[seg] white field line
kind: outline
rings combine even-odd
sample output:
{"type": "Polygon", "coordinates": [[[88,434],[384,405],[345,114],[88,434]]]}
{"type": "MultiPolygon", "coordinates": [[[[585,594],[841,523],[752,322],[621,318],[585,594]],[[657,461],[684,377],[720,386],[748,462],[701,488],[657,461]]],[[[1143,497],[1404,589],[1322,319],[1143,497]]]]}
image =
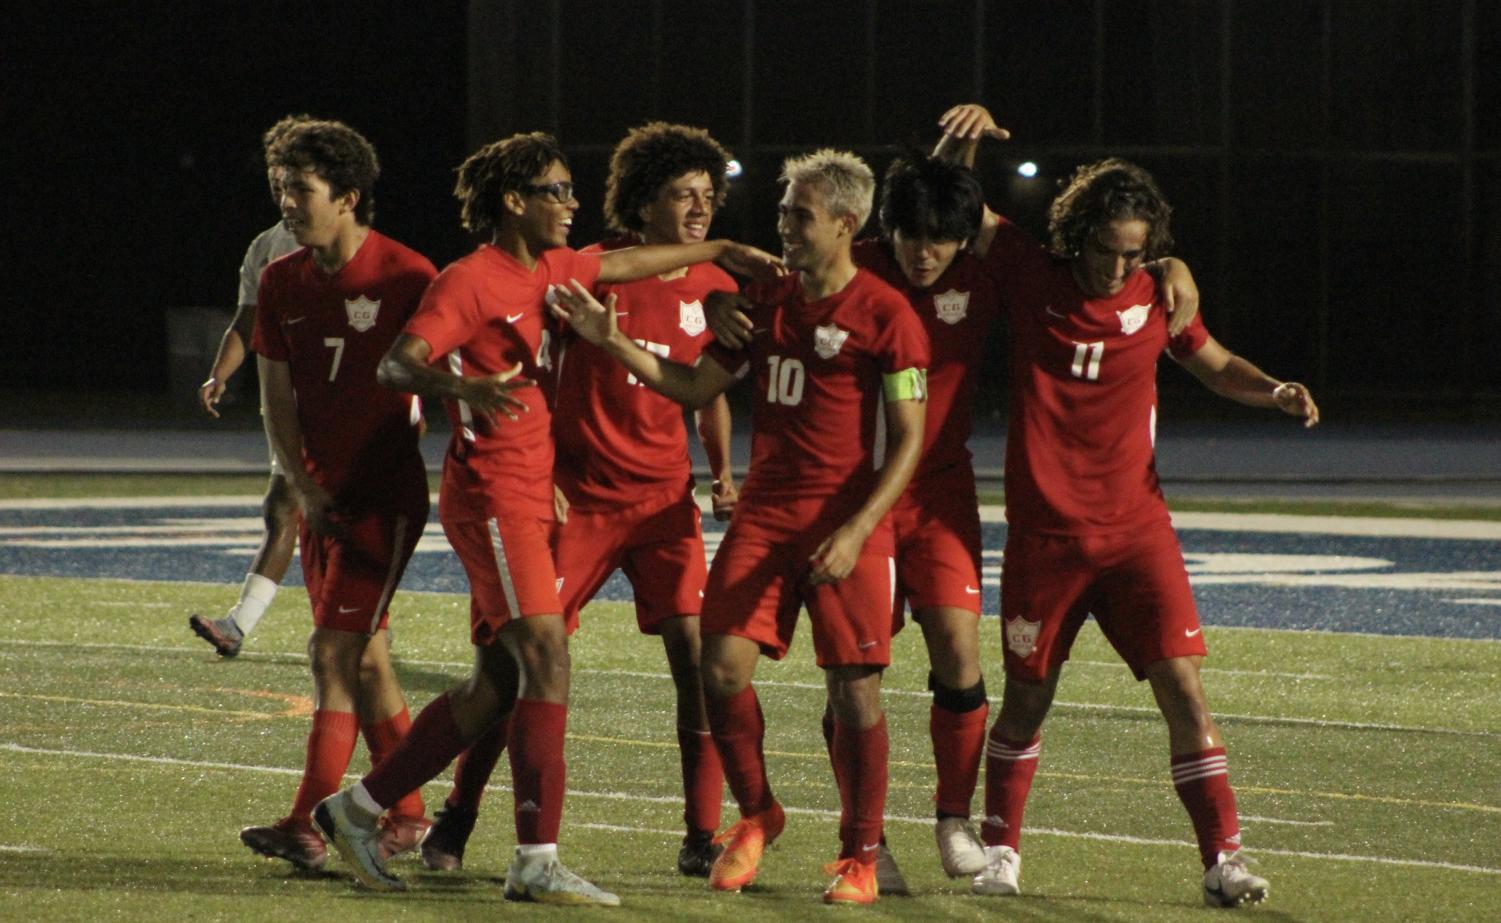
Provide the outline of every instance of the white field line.
{"type": "Polygon", "coordinates": [[[1501,598],[1457,598],[1444,600],[1445,602],[1463,605],[1469,605],[1501,607],[1501,598]]]}
{"type": "Polygon", "coordinates": [[[1252,821],[1265,824],[1308,827],[1327,827],[1334,826],[1334,822],[1326,820],[1316,821],[1308,821],[1266,817],[1244,814],[1240,814],[1238,818],[1242,821],[1252,821]]]}
{"type": "MultiPolygon", "coordinates": [[[[262,773],[301,777],[301,768],[274,767],[119,753],[38,748],[5,742],[0,744],[0,751],[31,755],[127,762],[206,769],[262,773]]],[[[1501,868],[1466,865],[1439,861],[1407,859],[1390,857],[1257,848],[1255,854],[1363,863],[1367,864],[1434,869],[1501,876],[1501,868]]],[[[1181,848],[1194,846],[1190,841],[1030,827],[1028,834],[1098,841],[1181,848]]],[[[679,805],[681,797],[647,797],[625,792],[594,792],[568,789],[567,797],[679,805]]],[[[787,807],[787,813],[830,819],[837,818],[837,812],[815,809],[787,807]]],[[[932,822],[931,817],[887,816],[888,822],[929,826],[932,822]]],[[[641,828],[597,825],[596,829],[644,832],[658,832],[641,828]]],[[[501,792],[509,791],[508,787],[491,785],[486,789],[501,792]]],[[[447,781],[435,780],[427,784],[447,786],[447,781]]],[[[345,779],[358,779],[354,774],[346,774],[345,779]]]]}
{"type": "MultiPolygon", "coordinates": [[[[1368,722],[1334,721],[1319,719],[1233,713],[1216,711],[1216,718],[1268,724],[1286,724],[1343,730],[1368,730],[1490,738],[1501,737],[1501,732],[1492,732],[1368,722]]],[[[28,640],[0,638],[0,646],[133,651],[155,653],[207,654],[207,648],[28,640]]],[[[1103,712],[1158,714],[1154,707],[1115,705],[1055,700],[1053,707],[1103,712]]],[[[395,660],[398,666],[430,667],[453,670],[456,682],[472,668],[471,662],[405,658],[398,655],[395,660]]],[[[670,674],[656,672],[578,668],[574,672],[581,675],[608,675],[671,682],[670,674]]],[[[242,652],[237,660],[262,660],[275,663],[303,663],[307,659],[305,654],[242,652]]],[[[768,688],[785,688],[824,692],[826,686],[816,683],[792,682],[772,679],[757,679],[756,686],[768,688]]],[[[932,693],[916,690],[904,690],[887,687],[881,691],[886,696],[928,698],[932,693]]],[[[998,708],[999,700],[992,696],[992,701],[998,708]]]]}

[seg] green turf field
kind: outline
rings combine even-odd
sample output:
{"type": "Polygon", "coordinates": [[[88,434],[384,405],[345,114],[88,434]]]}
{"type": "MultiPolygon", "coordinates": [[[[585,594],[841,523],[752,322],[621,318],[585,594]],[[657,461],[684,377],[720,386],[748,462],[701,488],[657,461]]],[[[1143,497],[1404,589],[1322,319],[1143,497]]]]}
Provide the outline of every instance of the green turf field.
{"type": "MultiPolygon", "coordinates": [[[[301,593],[283,593],[240,659],[220,663],[182,625],[186,611],[222,608],[226,587],[0,577],[0,699],[3,703],[0,799],[7,807],[0,831],[0,917],[16,919],[370,919],[466,919],[521,911],[502,901],[500,881],[512,844],[507,793],[493,794],[460,875],[436,875],[407,860],[393,864],[414,886],[405,896],[356,893],[336,857],[321,876],[299,875],[238,845],[236,829],[284,814],[296,785],[307,726],[309,682],[300,652],[307,619],[301,593]]],[[[1501,893],[1501,805],[1493,769],[1501,753],[1500,644],[1210,628],[1213,664],[1206,674],[1229,743],[1247,836],[1274,888],[1269,903],[1248,912],[1302,920],[1479,919],[1501,893]]],[[[929,816],[933,775],[926,733],[927,702],[918,639],[905,632],[886,684],[893,743],[889,838],[918,896],[886,899],[873,913],[907,919],[1172,920],[1198,917],[1198,868],[1187,823],[1166,777],[1165,735],[1149,701],[1091,627],[1083,635],[1051,721],[1029,814],[1023,898],[978,898],[941,876],[932,844],[929,816]]],[[[786,835],[764,861],[760,887],[741,896],[717,896],[672,872],[680,817],[670,684],[657,645],[637,635],[624,605],[591,608],[575,646],[577,671],[568,754],[571,769],[563,848],[567,862],[625,898],[618,917],[796,919],[820,911],[821,864],[834,857],[837,802],[818,732],[822,688],[805,644],[759,672],[772,780],[792,816],[786,835]]],[[[396,605],[402,681],[416,707],[465,670],[466,601],[459,597],[407,594],[396,605]]],[[[985,631],[987,665],[1000,662],[996,631],[985,631]]]]}
{"type": "MultiPolygon", "coordinates": [[[[302,650],[309,619],[301,590],[283,592],[239,659],[221,662],[184,627],[188,611],[222,611],[234,588],[193,584],[0,577],[0,920],[463,920],[532,914],[597,913],[620,919],[800,920],[818,912],[862,914],[907,920],[1185,921],[1216,913],[1199,905],[1199,869],[1188,823],[1168,780],[1165,733],[1146,688],[1135,683],[1091,625],[1082,634],[1049,724],[1028,814],[1022,898],[978,898],[941,875],[931,837],[932,770],[920,638],[904,632],[885,683],[893,746],[887,835],[917,896],[887,899],[871,910],[828,910],[819,903],[823,863],[835,857],[837,799],[818,729],[823,689],[805,636],[782,664],[763,662],[758,675],[773,785],[789,811],[788,831],[767,858],[754,891],[718,896],[674,872],[681,814],[671,689],[658,643],[637,635],[628,605],[595,604],[575,640],[575,694],[569,734],[570,793],[561,846],[566,863],[624,898],[619,910],[570,911],[505,904],[501,879],[513,844],[504,761],[460,875],[431,874],[409,859],[392,863],[413,889],[399,896],[358,892],[335,855],[324,873],[306,876],[248,853],[235,838],[239,826],[271,822],[287,811],[300,774],[311,689],[302,650]]],[[[1206,682],[1227,740],[1248,844],[1273,886],[1268,903],[1237,912],[1293,921],[1492,919],[1501,888],[1501,643],[1212,628],[1206,682]]],[[[466,598],[407,592],[394,605],[400,674],[414,712],[468,668],[466,598]]],[[[981,631],[992,689],[1000,687],[998,629],[990,620],[981,631]]],[[[438,781],[425,792],[435,805],[447,789],[438,781]]]]}

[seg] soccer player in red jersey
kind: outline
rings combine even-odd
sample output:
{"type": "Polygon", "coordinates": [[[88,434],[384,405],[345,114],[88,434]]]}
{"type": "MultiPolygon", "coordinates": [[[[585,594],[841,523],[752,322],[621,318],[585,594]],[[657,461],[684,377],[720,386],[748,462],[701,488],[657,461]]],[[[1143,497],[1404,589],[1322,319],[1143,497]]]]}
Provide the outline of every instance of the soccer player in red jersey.
{"type": "MultiPolygon", "coordinates": [[[[565,333],[557,363],[553,432],[557,447],[555,478],[568,507],[555,535],[554,554],[565,621],[575,627],[582,609],[617,568],[623,570],[633,587],[640,630],[661,637],[677,693],[676,719],[684,788],[686,833],[677,859],[680,873],[706,877],[719,849],[711,843],[720,819],[724,775],[708,729],[699,674],[699,615],[707,569],[698,508],[694,499],[683,407],[647,388],[598,347],[565,333]]],[[[614,150],[603,210],[619,236],[583,250],[592,255],[644,244],[696,243],[705,240],[714,214],[727,192],[728,152],[701,129],[658,122],[633,129],[614,150]]],[[[737,290],[735,280],[712,263],[701,263],[635,281],[595,286],[598,298],[616,295],[620,330],[644,348],[688,365],[710,340],[702,305],[709,292],[737,290]]],[[[458,760],[454,787],[422,847],[423,860],[433,869],[457,869],[487,781],[504,742],[503,728],[489,731],[458,760]]],[[[726,520],[736,497],[730,466],[730,415],[722,395],[696,413],[697,428],[714,476],[712,499],[716,514],[726,520]]]]}
{"type": "MultiPolygon", "coordinates": [[[[305,120],[289,128],[269,147],[268,162],[278,173],[284,222],[303,248],[268,265],[261,277],[254,335],[267,431],[302,515],[301,562],[315,623],[307,648],[314,682],[314,710],[303,777],[290,814],[272,826],[242,829],[240,839],[254,851],[312,869],[324,864],[325,850],[309,819],[316,803],[337,789],[362,732],[375,763],[389,753],[411,722],[390,661],[387,606],[425,525],[428,509],[426,471],[417,445],[420,411],[413,397],[379,387],[375,368],[417,306],[435,271],[429,260],[372,229],[373,184],[380,171],[374,150],[360,134],[340,122],[305,120]]],[[[376,846],[388,855],[415,846],[427,824],[420,796],[409,788],[391,801],[388,823],[376,846]]]]}
{"type": "Polygon", "coordinates": [[[490,241],[444,270],[425,293],[421,307],[381,363],[380,379],[389,386],[446,401],[454,424],[440,495],[440,515],[448,540],[464,565],[471,585],[471,638],[477,657],[472,674],[421,711],[404,745],[352,788],[320,803],[316,823],[355,867],[357,878],[374,889],[399,890],[405,885],[385,870],[376,849],[375,817],[396,798],[432,778],[484,732],[509,718],[506,744],[513,776],[518,849],[507,873],[506,898],[554,903],[619,904],[619,900],[559,864],[557,846],[566,776],[563,755],[569,682],[568,636],[548,539],[554,525],[553,445],[548,404],[532,387],[552,365],[545,300],[551,287],[569,280],[606,284],[642,278],[706,260],[721,260],[747,272],[775,272],[777,261],[763,252],[726,241],[628,248],[592,255],[565,246],[577,203],[566,159],[551,135],[520,134],[483,147],[461,165],[456,189],[466,229],[489,235],[490,241]]]}
{"type": "Polygon", "coordinates": [[[829,903],[872,903],[878,896],[875,870],[887,784],[888,739],[879,697],[880,674],[889,662],[895,584],[892,538],[886,515],[908,483],[921,451],[928,344],[920,322],[900,294],[852,262],[850,244],[870,212],[875,182],[868,167],[851,153],[822,151],[784,163],[779,229],[790,277],[747,291],[753,340],[743,352],[712,344],[695,366],[681,365],[634,344],[616,325],[614,297],[605,308],[580,285],[561,297],[558,310],[586,340],[600,345],[647,385],[690,406],[701,406],[749,372],[755,374],[752,461],[730,528],[710,569],[702,618],[702,673],[710,727],[742,818],[717,838],[725,847],[709,875],[715,890],[738,890],[755,879],[764,848],[782,832],[786,816],[771,791],[762,751],[765,724],[751,679],[759,656],[784,657],[802,604],[810,610],[814,648],[825,677],[834,717],[833,759],[842,808],[840,857],[826,869],[835,878],[824,894],[829,903]],[[876,432],[883,421],[888,435],[880,446],[876,432]]]}
{"type": "MultiPolygon", "coordinates": [[[[930,732],[938,775],[935,834],[944,871],[953,877],[972,876],[986,867],[983,846],[968,819],[985,742],[988,705],[979,661],[980,565],[981,536],[973,469],[967,443],[971,431],[973,401],[987,336],[1001,307],[986,256],[1000,219],[984,205],[982,188],[968,167],[947,159],[910,155],[896,159],[885,174],[880,212],[882,236],[855,243],[853,259],[905,294],[924,324],[931,344],[924,450],[916,475],[890,514],[895,538],[898,588],[921,627],[930,662],[930,732]]],[[[883,845],[877,867],[882,893],[904,893],[907,887],[893,856],[883,845]]],[[[710,319],[726,343],[742,343],[750,319],[715,310],[710,319]]],[[[1192,300],[1192,279],[1180,262],[1162,268],[1168,290],[1184,289],[1178,300],[1192,300]]],[[[949,137],[935,153],[947,157],[973,157],[973,144],[957,144],[949,137]]],[[[825,714],[825,738],[831,741],[831,719],[825,714]]],[[[902,607],[899,600],[895,630],[900,630],[902,607]]]]}
{"type": "MultiPolygon", "coordinates": [[[[235,605],[223,616],[214,619],[194,612],[189,619],[190,628],[225,658],[234,658],[273,600],[292,558],[299,529],[298,511],[273,449],[271,453],[268,486],[262,505],[265,532],[235,605]]],[[[254,237],[241,264],[237,311],[223,335],[208,377],[198,390],[198,399],[205,412],[218,419],[217,407],[231,378],[244,362],[253,333],[261,272],[270,262],[299,248],[297,240],[281,221],[254,237]]],[[[309,116],[288,116],[278,121],[263,135],[263,152],[288,129],[309,116]]],[[[279,170],[267,168],[272,201],[280,208],[279,170]]]]}
{"type": "MultiPolygon", "coordinates": [[[[1150,175],[1126,161],[1111,159],[1082,167],[1052,205],[1047,250],[1004,221],[991,244],[1011,331],[1011,404],[1006,463],[1008,533],[1002,589],[1006,682],[1002,705],[987,745],[986,819],[981,829],[989,864],[972,883],[976,893],[1004,895],[1019,893],[1019,842],[1025,801],[1037,766],[1041,730],[1072,642],[1089,614],[1139,679],[1147,679],[1168,726],[1173,783],[1193,822],[1203,864],[1205,902],[1222,907],[1265,898],[1268,882],[1248,872],[1239,855],[1240,831],[1223,742],[1211,715],[1199,676],[1206,649],[1181,552],[1155,473],[1156,364],[1164,350],[1216,393],[1248,405],[1275,408],[1316,425],[1319,412],[1306,386],[1274,379],[1214,340],[1197,316],[1176,335],[1169,329],[1157,287],[1140,265],[1170,248],[1170,208],[1150,175]]],[[[978,138],[988,130],[972,110],[955,132],[978,138]]]]}

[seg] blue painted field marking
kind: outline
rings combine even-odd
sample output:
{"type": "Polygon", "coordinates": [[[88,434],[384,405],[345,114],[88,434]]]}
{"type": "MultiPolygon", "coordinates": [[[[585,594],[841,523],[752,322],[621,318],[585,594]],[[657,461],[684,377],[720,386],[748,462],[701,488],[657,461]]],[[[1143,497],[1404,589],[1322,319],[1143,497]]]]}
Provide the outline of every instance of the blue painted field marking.
{"type": "MultiPolygon", "coordinates": [[[[1463,638],[1501,639],[1501,523],[1290,516],[1265,514],[1189,513],[1175,516],[1204,623],[1212,625],[1325,630],[1463,638]]],[[[0,501],[0,573],[65,577],[182,580],[237,584],[260,537],[258,499],[245,497],[0,501]]],[[[466,592],[466,581],[435,520],[430,522],[403,585],[417,591],[466,592]]],[[[991,616],[997,611],[1001,554],[1006,532],[999,507],[983,507],[985,610],[991,616]]],[[[600,599],[629,601],[630,585],[617,573],[601,591],[600,599]]],[[[711,557],[725,526],[705,517],[706,548],[711,557]]],[[[288,582],[300,582],[295,569],[288,582]]]]}

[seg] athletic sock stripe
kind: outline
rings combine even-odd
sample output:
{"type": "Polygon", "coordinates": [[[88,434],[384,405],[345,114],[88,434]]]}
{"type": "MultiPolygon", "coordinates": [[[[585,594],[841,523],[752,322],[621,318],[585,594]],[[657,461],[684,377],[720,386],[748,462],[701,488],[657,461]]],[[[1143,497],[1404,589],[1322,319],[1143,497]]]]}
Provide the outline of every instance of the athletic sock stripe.
{"type": "Polygon", "coordinates": [[[992,742],[986,747],[986,755],[991,758],[1007,761],[1033,760],[1038,759],[1040,752],[1040,745],[1019,749],[1001,746],[992,742]]]}
{"type": "Polygon", "coordinates": [[[1192,774],[1181,775],[1175,774],[1173,780],[1175,785],[1215,776],[1225,776],[1229,774],[1226,769],[1222,767],[1217,769],[1208,769],[1192,774]]]}
{"type": "Polygon", "coordinates": [[[1196,771],[1203,768],[1218,767],[1224,768],[1229,764],[1226,756],[1217,756],[1191,762],[1173,764],[1172,769],[1173,775],[1196,771]]]}

